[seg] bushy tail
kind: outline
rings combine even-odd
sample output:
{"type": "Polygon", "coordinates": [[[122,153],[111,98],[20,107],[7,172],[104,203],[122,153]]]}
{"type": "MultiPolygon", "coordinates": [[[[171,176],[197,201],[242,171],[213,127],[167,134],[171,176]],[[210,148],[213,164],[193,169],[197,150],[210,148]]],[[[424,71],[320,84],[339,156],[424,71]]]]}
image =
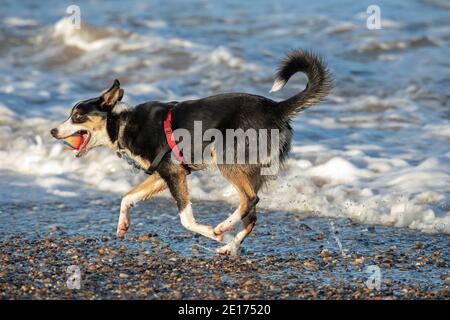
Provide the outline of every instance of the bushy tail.
{"type": "Polygon", "coordinates": [[[274,84],[270,92],[274,92],[282,89],[292,75],[298,72],[302,72],[306,74],[308,78],[308,83],[305,89],[301,92],[286,100],[279,102],[278,109],[282,117],[292,118],[299,112],[305,109],[309,106],[319,102],[325,98],[332,88],[332,84],[331,75],[326,65],[319,56],[311,52],[295,50],[289,53],[287,57],[283,59],[276,75],[274,84]]]}

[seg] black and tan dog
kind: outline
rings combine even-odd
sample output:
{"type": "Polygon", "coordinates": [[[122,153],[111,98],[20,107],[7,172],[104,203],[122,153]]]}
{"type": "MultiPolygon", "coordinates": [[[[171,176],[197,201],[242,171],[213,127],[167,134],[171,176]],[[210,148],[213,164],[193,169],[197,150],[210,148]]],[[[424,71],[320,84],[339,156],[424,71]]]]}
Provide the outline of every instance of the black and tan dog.
{"type": "MultiPolygon", "coordinates": [[[[167,136],[167,119],[170,112],[170,130],[184,129],[190,132],[194,131],[194,121],[201,121],[203,133],[209,129],[216,129],[226,137],[225,131],[229,129],[275,129],[279,131],[278,160],[282,164],[290,148],[292,133],[290,120],[307,107],[324,99],[331,87],[330,73],[320,58],[312,53],[297,50],[290,53],[282,62],[271,91],[276,91],[282,88],[291,76],[297,72],[304,72],[308,78],[308,84],[303,91],[284,101],[276,102],[265,97],[243,93],[231,93],[217,95],[197,100],[165,103],[152,101],[141,104],[131,108],[121,108],[118,102],[122,99],[124,91],[116,79],[111,88],[99,97],[79,102],[72,108],[69,119],[50,131],[55,138],[62,139],[75,133],[80,133],[83,137],[83,143],[76,156],[81,156],[94,147],[108,146],[113,150],[133,160],[137,165],[145,170],[151,168],[151,174],[148,178],[125,195],[122,200],[117,231],[117,236],[123,236],[130,226],[129,210],[137,202],[148,199],[167,187],[178,205],[182,225],[188,229],[215,240],[222,242],[224,233],[232,229],[241,220],[244,227],[236,233],[232,241],[217,249],[219,253],[234,253],[245,238],[252,230],[256,221],[256,205],[258,201],[258,192],[269,176],[261,174],[264,160],[253,163],[218,163],[213,155],[212,160],[201,163],[179,163],[172,159],[167,136]],[[187,176],[190,170],[199,170],[212,165],[217,166],[221,173],[239,193],[240,205],[230,217],[215,227],[197,223],[193,215],[187,184],[187,176]]],[[[248,148],[249,142],[243,147],[248,148]]]]}

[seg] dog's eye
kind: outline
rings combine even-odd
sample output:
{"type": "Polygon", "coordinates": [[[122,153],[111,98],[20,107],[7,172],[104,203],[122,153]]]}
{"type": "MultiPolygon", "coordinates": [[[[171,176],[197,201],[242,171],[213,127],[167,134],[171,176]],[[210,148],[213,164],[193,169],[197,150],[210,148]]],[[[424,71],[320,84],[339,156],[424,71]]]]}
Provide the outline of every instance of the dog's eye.
{"type": "Polygon", "coordinates": [[[81,123],[87,121],[87,117],[86,115],[76,114],[72,116],[72,121],[75,123],[81,123]]]}

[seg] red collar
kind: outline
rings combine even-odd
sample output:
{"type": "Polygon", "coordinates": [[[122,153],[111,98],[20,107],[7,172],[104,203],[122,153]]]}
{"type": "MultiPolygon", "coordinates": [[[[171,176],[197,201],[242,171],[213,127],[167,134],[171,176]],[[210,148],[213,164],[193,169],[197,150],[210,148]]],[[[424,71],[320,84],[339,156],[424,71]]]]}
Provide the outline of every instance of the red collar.
{"type": "Polygon", "coordinates": [[[176,142],[173,137],[173,133],[171,124],[172,118],[172,106],[170,106],[166,117],[163,123],[165,135],[167,143],[159,152],[153,160],[150,166],[144,172],[149,175],[155,174],[160,163],[169,150],[174,153],[177,159],[180,163],[182,167],[186,170],[187,174],[190,174],[190,169],[188,165],[184,159],[182,153],[177,146],[176,142]]]}
{"type": "Polygon", "coordinates": [[[176,142],[173,137],[173,133],[171,124],[172,118],[172,108],[169,108],[169,110],[165,119],[163,123],[167,143],[170,148],[172,152],[183,167],[190,173],[190,170],[184,158],[183,157],[182,153],[179,149],[176,142]]]}

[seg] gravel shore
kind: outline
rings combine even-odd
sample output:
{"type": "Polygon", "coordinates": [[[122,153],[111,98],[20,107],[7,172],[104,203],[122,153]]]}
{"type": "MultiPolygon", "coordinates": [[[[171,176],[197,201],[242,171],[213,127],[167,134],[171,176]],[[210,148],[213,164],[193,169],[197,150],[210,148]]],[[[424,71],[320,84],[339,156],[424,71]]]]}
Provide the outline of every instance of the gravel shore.
{"type": "MultiPolygon", "coordinates": [[[[0,228],[0,298],[6,299],[276,299],[448,299],[450,278],[449,268],[450,236],[443,234],[428,235],[413,230],[387,227],[358,225],[347,219],[328,219],[283,212],[260,212],[254,234],[247,239],[238,257],[223,257],[213,253],[218,244],[182,229],[172,200],[159,199],[139,205],[132,212],[132,229],[125,239],[119,240],[114,235],[117,214],[118,202],[98,197],[84,200],[75,208],[61,202],[44,202],[37,204],[3,203],[0,213],[3,222],[0,228]],[[79,290],[73,277],[74,269],[80,271],[79,290]]],[[[217,223],[233,209],[224,203],[198,202],[193,204],[198,220],[211,224],[217,223]]]]}

